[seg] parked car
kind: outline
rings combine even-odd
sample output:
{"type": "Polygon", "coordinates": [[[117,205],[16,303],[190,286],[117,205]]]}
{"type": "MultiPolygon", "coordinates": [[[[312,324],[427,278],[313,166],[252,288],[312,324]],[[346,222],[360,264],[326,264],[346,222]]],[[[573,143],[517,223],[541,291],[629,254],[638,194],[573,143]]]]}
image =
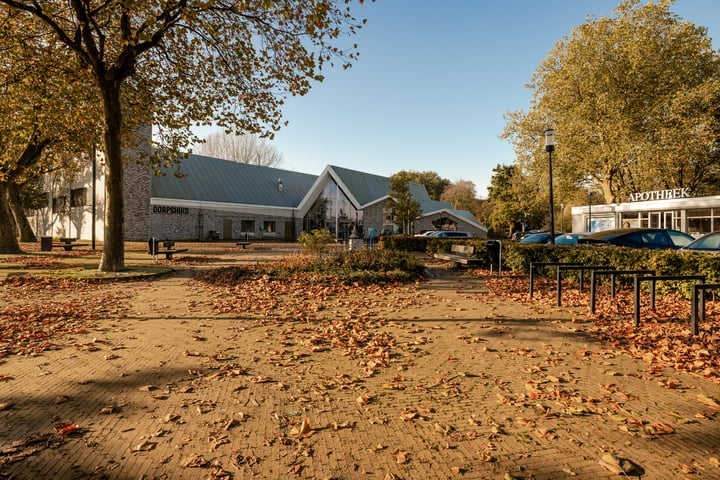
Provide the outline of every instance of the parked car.
{"type": "Polygon", "coordinates": [[[530,230],[526,231],[517,231],[512,234],[511,239],[517,241],[521,240],[526,237],[533,234],[543,232],[540,230],[530,230]]]}
{"type": "Polygon", "coordinates": [[[471,238],[474,236],[469,232],[459,231],[445,230],[440,231],[436,231],[426,235],[432,237],[449,238],[456,237],[467,238],[471,238]]]}
{"type": "Polygon", "coordinates": [[[624,228],[592,233],[582,238],[578,239],[577,245],[589,245],[604,246],[611,245],[635,248],[660,249],[678,249],[687,245],[694,240],[691,236],[679,231],[666,229],[654,228],[624,228]]]}
{"type": "Polygon", "coordinates": [[[720,231],[716,231],[700,237],[681,248],[681,250],[686,251],[709,252],[713,252],[720,253],[720,231]]]}
{"type": "MultiPolygon", "coordinates": [[[[578,239],[588,235],[584,233],[560,233],[555,235],[555,244],[566,245],[575,245],[578,239]]],[[[542,232],[540,233],[535,233],[527,236],[520,240],[520,243],[550,244],[550,232],[542,232]]]]}
{"type": "Polygon", "coordinates": [[[587,233],[564,233],[558,234],[555,238],[555,244],[566,245],[576,245],[579,239],[584,237],[588,235],[587,233]]]}
{"type": "Polygon", "coordinates": [[[542,232],[538,233],[533,233],[524,237],[520,241],[520,243],[545,244],[550,243],[550,239],[551,237],[549,232],[542,232]]]}

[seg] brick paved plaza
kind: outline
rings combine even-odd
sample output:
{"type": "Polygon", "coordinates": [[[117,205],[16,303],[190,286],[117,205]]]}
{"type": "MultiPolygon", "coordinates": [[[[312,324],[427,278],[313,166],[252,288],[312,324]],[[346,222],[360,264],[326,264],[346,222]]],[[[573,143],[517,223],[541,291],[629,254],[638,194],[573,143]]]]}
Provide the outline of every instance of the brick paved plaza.
{"type": "Polygon", "coordinates": [[[301,294],[267,291],[268,298],[250,299],[244,312],[222,307],[232,296],[192,281],[194,272],[218,265],[252,263],[292,251],[252,248],[225,253],[222,262],[191,262],[186,256],[175,261],[176,272],[159,278],[91,286],[81,292],[57,287],[32,292],[19,286],[3,286],[2,300],[7,305],[69,304],[84,305],[98,314],[87,325],[73,324],[56,344],[35,354],[0,356],[0,478],[29,479],[223,479],[502,479],[623,478],[600,464],[611,453],[644,469],[644,479],[720,479],[720,385],[696,376],[662,369],[607,348],[589,336],[584,310],[523,304],[494,295],[477,276],[433,264],[428,282],[379,290],[360,290],[349,296],[328,295],[320,301],[303,299],[301,294]]]}

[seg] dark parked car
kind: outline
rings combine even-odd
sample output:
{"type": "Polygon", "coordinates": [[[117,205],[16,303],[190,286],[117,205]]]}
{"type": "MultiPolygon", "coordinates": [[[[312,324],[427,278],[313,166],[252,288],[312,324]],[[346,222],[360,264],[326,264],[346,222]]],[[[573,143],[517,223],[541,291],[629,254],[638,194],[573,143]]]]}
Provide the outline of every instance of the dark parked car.
{"type": "Polygon", "coordinates": [[[588,235],[585,233],[568,233],[564,234],[558,234],[555,239],[555,244],[566,245],[576,245],[580,238],[583,238],[588,235]]]}
{"type": "MultiPolygon", "coordinates": [[[[584,233],[556,233],[555,240],[555,244],[562,245],[575,245],[579,239],[587,235],[584,233]]],[[[550,236],[549,232],[542,232],[529,235],[520,240],[520,243],[549,244],[550,242],[550,236]]]]}
{"type": "Polygon", "coordinates": [[[680,249],[686,251],[711,252],[720,253],[720,230],[715,232],[709,233],[695,240],[680,249]]]}
{"type": "Polygon", "coordinates": [[[451,237],[456,238],[458,237],[463,238],[471,238],[474,236],[470,232],[458,231],[448,230],[443,231],[434,231],[426,236],[432,237],[449,238],[451,237]]]}
{"type": "Polygon", "coordinates": [[[520,241],[520,243],[545,244],[550,243],[550,232],[541,232],[539,233],[533,233],[524,237],[520,241]]]}
{"type": "Polygon", "coordinates": [[[678,249],[688,244],[694,240],[691,236],[676,230],[672,230],[656,228],[625,228],[592,233],[578,240],[577,245],[598,245],[603,246],[611,245],[635,248],[660,249],[678,249]]]}

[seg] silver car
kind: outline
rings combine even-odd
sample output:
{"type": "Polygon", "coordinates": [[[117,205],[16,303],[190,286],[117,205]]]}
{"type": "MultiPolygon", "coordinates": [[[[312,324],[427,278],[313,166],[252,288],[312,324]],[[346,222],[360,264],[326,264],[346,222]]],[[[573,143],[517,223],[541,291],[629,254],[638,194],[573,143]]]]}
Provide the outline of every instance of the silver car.
{"type": "Polygon", "coordinates": [[[715,232],[709,233],[691,242],[680,249],[682,251],[711,252],[720,253],[720,230],[715,232]]]}

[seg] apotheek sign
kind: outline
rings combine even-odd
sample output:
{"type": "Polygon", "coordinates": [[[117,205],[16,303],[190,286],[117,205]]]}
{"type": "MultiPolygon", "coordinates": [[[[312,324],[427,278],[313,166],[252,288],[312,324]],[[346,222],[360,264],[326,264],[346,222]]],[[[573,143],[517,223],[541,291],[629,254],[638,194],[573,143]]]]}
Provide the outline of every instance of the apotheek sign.
{"type": "Polygon", "coordinates": [[[673,189],[661,190],[654,191],[633,193],[629,195],[630,202],[660,200],[664,200],[686,198],[690,198],[691,196],[689,188],[677,188],[673,189]]]}

